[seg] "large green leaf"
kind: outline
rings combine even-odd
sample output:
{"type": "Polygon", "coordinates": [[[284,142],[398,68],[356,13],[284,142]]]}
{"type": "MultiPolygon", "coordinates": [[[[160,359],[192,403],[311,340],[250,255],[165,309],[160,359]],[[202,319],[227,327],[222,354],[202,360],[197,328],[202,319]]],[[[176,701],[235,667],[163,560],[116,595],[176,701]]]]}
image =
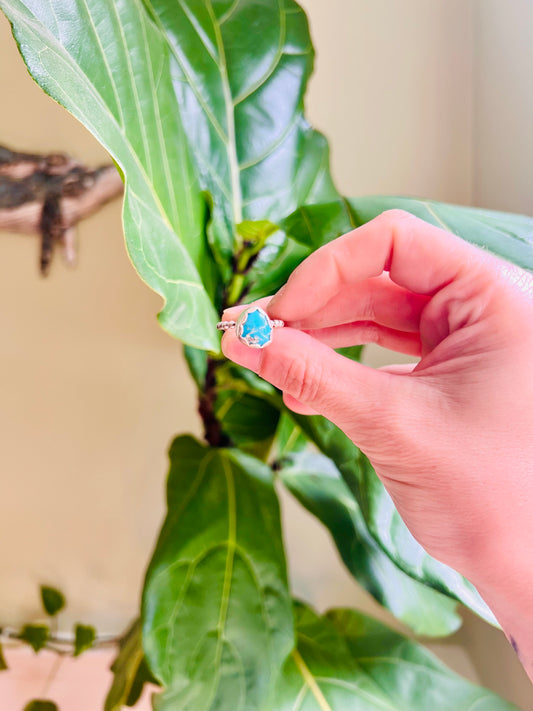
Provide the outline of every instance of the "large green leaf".
{"type": "Polygon", "coordinates": [[[359,225],[367,222],[388,209],[399,208],[408,211],[424,220],[449,231],[472,243],[490,251],[495,254],[526,269],[533,270],[533,218],[514,214],[453,205],[427,200],[396,197],[378,197],[351,198],[347,201],[354,221],[359,225]]]}
{"type": "Polygon", "coordinates": [[[347,711],[475,711],[518,711],[517,707],[485,689],[474,685],[460,678],[421,646],[370,618],[352,610],[334,610],[322,618],[304,605],[298,605],[295,612],[299,645],[285,665],[283,676],[278,685],[275,711],[347,711]]]}
{"type": "Polygon", "coordinates": [[[397,617],[419,634],[430,636],[441,636],[450,634],[461,626],[461,618],[455,611],[457,605],[454,601],[413,579],[396,566],[380,547],[369,533],[359,507],[331,460],[320,454],[304,452],[289,458],[279,472],[282,481],[296,498],[328,528],[347,568],[362,586],[397,617]]]}
{"type": "Polygon", "coordinates": [[[312,250],[369,221],[388,209],[403,209],[430,223],[449,231],[526,269],[533,270],[533,218],[514,214],[454,205],[427,200],[401,197],[380,196],[343,199],[331,203],[300,207],[282,222],[283,227],[291,238],[312,250]]]}
{"type": "Polygon", "coordinates": [[[213,326],[217,319],[212,302],[216,290],[213,255],[227,280],[231,274],[231,255],[239,246],[235,227],[244,220],[280,220],[301,204],[338,199],[329,172],[328,146],[324,138],[309,127],[303,116],[303,95],[313,64],[313,51],[305,15],[294,0],[180,0],[53,0],[0,0],[0,5],[12,23],[14,34],[30,71],[42,88],[81,120],[114,157],[126,179],[124,222],[129,253],[140,275],[166,302],[159,318],[163,327],[192,346],[218,351],[219,341],[213,326]]]}
{"type": "Polygon", "coordinates": [[[218,340],[212,327],[217,317],[207,292],[213,288],[209,256],[205,236],[205,204],[191,159],[189,146],[182,125],[180,107],[171,80],[173,57],[166,39],[150,19],[140,0],[84,0],[44,2],[40,0],[0,0],[0,5],[12,23],[14,34],[30,72],[43,89],[75,115],[107,149],[119,165],[125,177],[126,187],[123,219],[129,253],[140,276],[167,301],[158,318],[165,329],[192,345],[218,350],[218,340]]]}
{"type": "Polygon", "coordinates": [[[324,454],[333,460],[357,502],[370,534],[395,565],[414,579],[458,600],[492,624],[496,624],[495,618],[472,584],[457,572],[428,555],[412,535],[402,520],[385,488],[375,473],[368,459],[341,430],[323,417],[292,415],[300,427],[324,454]]]}
{"type": "Polygon", "coordinates": [[[206,448],[191,437],[178,437],[170,449],[171,464],[167,488],[168,512],[147,575],[143,597],[144,649],[151,669],[166,688],[157,708],[201,711],[214,708],[241,711],[261,709],[294,642],[291,602],[288,593],[278,505],[269,467],[237,450],[206,448]]]}
{"type": "Polygon", "coordinates": [[[327,144],[321,136],[310,129],[303,117],[303,98],[308,77],[312,71],[313,53],[305,14],[293,0],[181,0],[143,0],[172,53],[172,80],[179,103],[183,108],[183,125],[194,151],[193,159],[197,164],[203,185],[213,198],[213,241],[216,252],[229,256],[233,243],[233,226],[245,220],[278,220],[302,204],[335,199],[338,195],[331,183],[327,144]]]}

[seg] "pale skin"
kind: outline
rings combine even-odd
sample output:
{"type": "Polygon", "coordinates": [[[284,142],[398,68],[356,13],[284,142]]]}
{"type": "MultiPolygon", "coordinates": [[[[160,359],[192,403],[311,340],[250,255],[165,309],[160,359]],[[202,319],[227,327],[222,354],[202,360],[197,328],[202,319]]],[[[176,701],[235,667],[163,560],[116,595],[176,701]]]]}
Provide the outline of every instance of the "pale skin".
{"type": "MultiPolygon", "coordinates": [[[[533,682],[533,277],[448,233],[401,211],[391,211],[321,248],[303,262],[276,296],[259,301],[271,318],[283,319],[287,327],[275,330],[272,344],[258,351],[239,342],[233,330],[226,332],[221,343],[225,356],[254,371],[284,392],[286,406],[303,414],[320,413],[335,423],[367,454],[413,535],[433,556],[461,572],[474,583],[498,619],[533,682]],[[371,342],[419,357],[417,365],[372,369],[339,356],[332,348],[371,342]]],[[[224,320],[234,319],[243,306],[225,311],[224,320]]]]}

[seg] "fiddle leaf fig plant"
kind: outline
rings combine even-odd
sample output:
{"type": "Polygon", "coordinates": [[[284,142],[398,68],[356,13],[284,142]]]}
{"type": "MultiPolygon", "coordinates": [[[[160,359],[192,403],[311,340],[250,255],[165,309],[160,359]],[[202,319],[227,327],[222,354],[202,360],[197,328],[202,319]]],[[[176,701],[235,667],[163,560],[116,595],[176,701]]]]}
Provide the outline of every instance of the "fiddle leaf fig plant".
{"type": "MultiPolygon", "coordinates": [[[[171,445],[166,514],[145,579],[141,617],[126,635],[113,668],[115,679],[105,709],[134,704],[146,679],[163,686],[153,705],[160,711],[252,711],[379,709],[512,711],[513,705],[449,672],[422,647],[353,610],[337,610],[320,617],[303,603],[291,601],[276,490],[284,486],[328,529],[348,570],[376,600],[416,633],[428,636],[448,635],[460,626],[459,602],[494,624],[492,615],[468,580],[429,556],[410,534],[368,460],[342,432],[323,418],[298,416],[286,411],[280,393],[253,374],[222,359],[215,324],[224,307],[270,294],[282,285],[296,265],[316,248],[392,207],[401,207],[527,269],[533,269],[533,220],[524,217],[397,197],[344,198],[332,183],[326,139],[310,127],[303,115],[305,89],[313,66],[313,50],[305,14],[294,0],[0,0],[30,73],[44,90],[80,120],[112,155],[125,181],[123,222],[127,248],[138,274],[165,300],[159,319],[163,328],[183,342],[185,357],[198,390],[198,403],[205,430],[204,442],[181,435],[171,445]]],[[[360,358],[360,346],[342,350],[345,357],[360,358]]]]}

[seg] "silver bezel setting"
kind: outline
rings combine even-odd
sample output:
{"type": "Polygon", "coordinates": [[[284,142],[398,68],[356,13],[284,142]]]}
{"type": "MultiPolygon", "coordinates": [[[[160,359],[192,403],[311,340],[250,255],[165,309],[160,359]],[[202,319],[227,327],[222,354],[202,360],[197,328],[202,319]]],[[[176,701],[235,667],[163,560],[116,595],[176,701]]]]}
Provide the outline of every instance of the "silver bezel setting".
{"type": "Polygon", "coordinates": [[[273,330],[274,326],[272,321],[261,307],[257,306],[250,309],[247,309],[240,314],[236,322],[236,334],[239,340],[247,346],[251,348],[262,349],[266,347],[272,343],[273,330]],[[265,317],[270,327],[270,335],[268,341],[262,344],[257,343],[253,337],[249,336],[243,336],[243,328],[249,314],[253,313],[258,312],[265,317]]]}

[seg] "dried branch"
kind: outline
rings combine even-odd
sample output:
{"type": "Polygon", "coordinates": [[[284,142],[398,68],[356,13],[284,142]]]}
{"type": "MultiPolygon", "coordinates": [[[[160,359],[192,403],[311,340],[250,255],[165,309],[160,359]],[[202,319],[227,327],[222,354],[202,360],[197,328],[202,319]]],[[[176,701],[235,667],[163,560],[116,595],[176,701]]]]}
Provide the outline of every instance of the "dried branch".
{"type": "Polygon", "coordinates": [[[76,252],[73,227],[80,221],[123,192],[122,181],[115,167],[110,165],[90,170],[71,157],[61,154],[38,155],[16,152],[0,145],[0,230],[21,233],[38,233],[41,237],[41,272],[44,276],[49,269],[55,246],[62,246],[66,261],[71,264],[75,261],[76,252]]]}

